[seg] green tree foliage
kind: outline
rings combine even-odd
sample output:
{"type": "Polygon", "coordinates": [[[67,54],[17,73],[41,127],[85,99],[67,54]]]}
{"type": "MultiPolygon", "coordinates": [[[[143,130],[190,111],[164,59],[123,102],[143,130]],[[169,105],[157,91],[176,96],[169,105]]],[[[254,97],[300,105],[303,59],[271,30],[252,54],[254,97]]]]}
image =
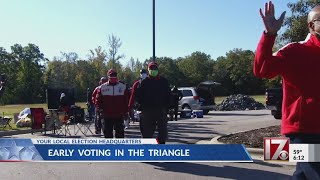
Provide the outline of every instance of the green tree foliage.
{"type": "Polygon", "coordinates": [[[186,86],[195,86],[201,82],[210,79],[212,72],[212,67],[214,63],[214,61],[209,57],[211,56],[201,52],[194,52],[189,56],[185,57],[182,61],[180,58],[180,60],[177,64],[179,71],[181,71],[184,76],[188,78],[189,79],[185,82],[184,82],[186,86]]]}
{"type": "Polygon", "coordinates": [[[6,74],[8,82],[6,85],[6,89],[2,97],[1,98],[1,102],[6,104],[10,104],[16,101],[19,97],[17,97],[17,93],[16,84],[18,83],[17,78],[17,67],[19,66],[19,62],[9,53],[3,48],[1,46],[0,51],[0,72],[6,74]]]}
{"type": "Polygon", "coordinates": [[[184,75],[179,69],[177,65],[177,62],[175,61],[171,58],[165,57],[160,57],[162,58],[157,58],[157,62],[159,62],[159,70],[164,77],[167,78],[171,86],[175,86],[174,85],[178,87],[185,86],[186,79],[184,75]]]}
{"type": "Polygon", "coordinates": [[[263,93],[264,89],[264,82],[254,76],[252,72],[253,66],[254,56],[254,52],[249,50],[235,49],[228,52],[225,57],[219,57],[213,67],[213,71],[212,75],[214,79],[222,84],[221,90],[224,92],[217,92],[223,94],[223,95],[240,93],[249,94],[263,93]]]}
{"type": "Polygon", "coordinates": [[[125,57],[124,54],[119,54],[119,50],[122,44],[121,39],[116,36],[112,34],[108,36],[108,42],[109,50],[108,48],[107,58],[110,62],[110,66],[114,68],[117,68],[117,64],[119,64],[119,60],[125,57]]]}
{"type": "Polygon", "coordinates": [[[285,20],[284,27],[286,28],[284,32],[281,37],[286,42],[296,42],[304,40],[309,32],[307,21],[307,17],[309,12],[312,8],[318,4],[320,4],[320,0],[300,0],[294,3],[288,3],[288,7],[289,7],[292,14],[291,16],[286,18],[285,20]]]}
{"type": "Polygon", "coordinates": [[[234,89],[234,85],[230,77],[230,73],[228,69],[228,62],[226,57],[221,56],[217,58],[213,67],[212,74],[212,79],[217,82],[221,83],[221,86],[217,87],[215,93],[218,95],[222,95],[226,96],[232,94],[232,89],[234,89]]]}
{"type": "Polygon", "coordinates": [[[23,47],[18,44],[13,45],[15,46],[11,46],[11,56],[18,61],[17,74],[16,78],[18,82],[15,86],[16,86],[16,91],[19,96],[19,99],[15,100],[19,103],[32,103],[37,101],[41,101],[45,95],[43,87],[44,87],[43,80],[44,65],[48,59],[45,59],[43,54],[42,54],[37,46],[33,44],[28,44],[28,46],[23,47]]]}

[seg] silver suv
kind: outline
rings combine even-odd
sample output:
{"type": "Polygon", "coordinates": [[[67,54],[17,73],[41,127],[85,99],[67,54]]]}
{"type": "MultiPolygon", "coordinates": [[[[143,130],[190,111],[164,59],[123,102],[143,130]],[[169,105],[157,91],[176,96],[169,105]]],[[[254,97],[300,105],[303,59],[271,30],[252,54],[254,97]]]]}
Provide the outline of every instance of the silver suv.
{"type": "Polygon", "coordinates": [[[199,110],[203,110],[203,114],[208,114],[209,111],[215,109],[215,98],[213,92],[213,86],[215,85],[219,85],[219,83],[211,81],[206,81],[201,83],[196,87],[182,87],[177,89],[182,93],[183,97],[179,102],[179,111],[183,110],[184,109],[199,110]]]}

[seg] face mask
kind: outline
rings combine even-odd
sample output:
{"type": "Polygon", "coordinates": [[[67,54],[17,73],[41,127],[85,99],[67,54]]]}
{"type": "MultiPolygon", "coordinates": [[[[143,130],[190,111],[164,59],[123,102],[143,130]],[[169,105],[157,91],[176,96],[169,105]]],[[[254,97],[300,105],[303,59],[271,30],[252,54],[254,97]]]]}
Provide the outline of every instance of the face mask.
{"type": "Polygon", "coordinates": [[[148,74],[144,73],[140,75],[140,77],[143,81],[147,76],[147,75],[148,74]]]}
{"type": "Polygon", "coordinates": [[[109,83],[110,83],[114,84],[118,82],[118,81],[117,77],[110,77],[109,79],[109,83]]]}
{"type": "Polygon", "coordinates": [[[151,77],[156,77],[158,74],[158,70],[149,70],[149,73],[151,77]]]}

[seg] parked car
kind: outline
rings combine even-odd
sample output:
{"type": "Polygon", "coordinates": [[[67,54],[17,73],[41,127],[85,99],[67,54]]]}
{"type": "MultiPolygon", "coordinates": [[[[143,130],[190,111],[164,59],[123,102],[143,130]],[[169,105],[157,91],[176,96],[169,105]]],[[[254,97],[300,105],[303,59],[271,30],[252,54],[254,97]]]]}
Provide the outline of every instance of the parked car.
{"type": "Polygon", "coordinates": [[[182,87],[177,89],[182,93],[183,97],[179,102],[179,111],[181,111],[184,109],[199,110],[203,110],[203,114],[208,114],[208,112],[215,109],[216,103],[215,105],[214,87],[215,85],[219,85],[221,84],[216,82],[210,81],[206,81],[201,83],[196,87],[182,87]]]}
{"type": "Polygon", "coordinates": [[[283,92],[282,88],[270,88],[266,90],[266,103],[267,109],[271,110],[271,114],[273,115],[275,119],[281,119],[282,117],[282,108],[283,92]]]}

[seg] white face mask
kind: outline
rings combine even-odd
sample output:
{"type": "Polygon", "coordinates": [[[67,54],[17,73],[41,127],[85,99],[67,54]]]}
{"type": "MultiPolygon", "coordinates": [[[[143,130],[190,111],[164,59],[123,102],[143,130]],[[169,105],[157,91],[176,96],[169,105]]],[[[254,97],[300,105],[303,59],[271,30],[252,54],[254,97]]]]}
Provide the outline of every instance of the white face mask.
{"type": "Polygon", "coordinates": [[[140,73],[140,77],[143,81],[147,76],[147,74],[145,73],[141,74],[140,73]]]}

